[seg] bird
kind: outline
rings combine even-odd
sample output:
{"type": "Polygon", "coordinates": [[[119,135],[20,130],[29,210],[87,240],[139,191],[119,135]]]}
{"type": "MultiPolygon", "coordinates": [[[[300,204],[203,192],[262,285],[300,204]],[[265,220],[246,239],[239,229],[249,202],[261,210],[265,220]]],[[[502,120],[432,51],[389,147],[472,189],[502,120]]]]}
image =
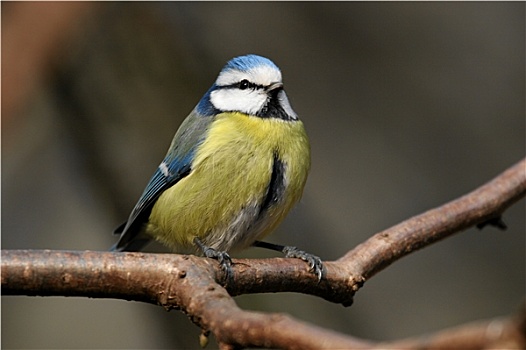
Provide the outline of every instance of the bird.
{"type": "Polygon", "coordinates": [[[307,262],[311,271],[321,280],[325,268],[320,258],[291,246],[286,246],[260,241],[278,226],[301,197],[311,165],[309,140],[302,122],[292,108],[284,89],[281,70],[269,59],[253,53],[228,60],[215,81],[179,127],[164,158],[155,171],[127,220],[113,232],[121,235],[111,251],[139,251],[153,238],[175,251],[189,247],[209,258],[216,259],[228,276],[232,274],[230,252],[254,246],[280,251],[288,258],[298,258],[307,262]]]}

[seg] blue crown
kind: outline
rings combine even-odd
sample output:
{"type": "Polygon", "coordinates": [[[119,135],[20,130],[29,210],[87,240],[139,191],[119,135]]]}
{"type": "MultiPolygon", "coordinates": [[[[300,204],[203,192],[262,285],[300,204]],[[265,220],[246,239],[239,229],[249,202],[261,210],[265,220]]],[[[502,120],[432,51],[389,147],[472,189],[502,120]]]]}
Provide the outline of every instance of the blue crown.
{"type": "Polygon", "coordinates": [[[227,63],[223,69],[223,71],[227,70],[234,69],[241,71],[247,71],[254,68],[259,66],[266,65],[274,68],[278,70],[280,69],[270,60],[264,57],[252,54],[236,57],[232,59],[227,63]]]}

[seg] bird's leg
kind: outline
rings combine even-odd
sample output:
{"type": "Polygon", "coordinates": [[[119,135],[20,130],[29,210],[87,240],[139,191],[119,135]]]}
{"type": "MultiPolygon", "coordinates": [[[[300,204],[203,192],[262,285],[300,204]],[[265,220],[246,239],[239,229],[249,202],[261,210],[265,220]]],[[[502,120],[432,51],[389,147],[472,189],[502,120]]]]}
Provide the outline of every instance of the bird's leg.
{"type": "Polygon", "coordinates": [[[276,251],[282,252],[288,258],[298,258],[308,263],[310,267],[309,271],[314,273],[318,277],[318,281],[320,281],[325,273],[325,269],[321,260],[318,256],[313,255],[292,246],[286,246],[265,242],[259,241],[255,241],[252,246],[259,247],[269,249],[276,251]]]}
{"type": "Polygon", "coordinates": [[[205,257],[210,258],[217,260],[221,268],[224,272],[229,281],[233,274],[231,267],[232,261],[228,253],[224,251],[218,251],[215,249],[207,246],[199,240],[196,236],[194,239],[194,243],[200,248],[203,253],[205,257]]]}

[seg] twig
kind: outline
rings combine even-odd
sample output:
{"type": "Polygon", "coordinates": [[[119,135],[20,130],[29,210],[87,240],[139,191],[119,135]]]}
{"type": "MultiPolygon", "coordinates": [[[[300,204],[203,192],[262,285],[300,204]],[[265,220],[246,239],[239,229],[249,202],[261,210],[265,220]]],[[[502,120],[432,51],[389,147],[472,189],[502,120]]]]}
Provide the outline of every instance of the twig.
{"type": "Polygon", "coordinates": [[[337,261],[346,267],[349,275],[362,282],[371,277],[392,263],[408,254],[477,224],[499,217],[507,208],[526,195],[526,160],[525,158],[489,182],[468,194],[439,207],[409,219],[397,225],[378,233],[343,256],[337,261]]]}
{"type": "Polygon", "coordinates": [[[526,315],[523,304],[523,308],[519,314],[515,316],[506,318],[497,318],[483,321],[479,321],[440,331],[436,333],[393,342],[376,344],[373,348],[382,349],[412,349],[427,350],[450,349],[474,350],[479,349],[524,349],[526,345],[526,315]]]}

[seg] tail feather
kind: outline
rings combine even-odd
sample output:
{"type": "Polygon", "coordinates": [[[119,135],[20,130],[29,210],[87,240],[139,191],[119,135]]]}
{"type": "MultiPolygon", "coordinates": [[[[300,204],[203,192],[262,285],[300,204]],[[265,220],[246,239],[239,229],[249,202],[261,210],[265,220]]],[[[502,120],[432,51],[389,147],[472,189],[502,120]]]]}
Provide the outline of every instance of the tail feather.
{"type": "Polygon", "coordinates": [[[127,223],[127,221],[124,222],[113,231],[113,234],[117,235],[118,234],[122,234],[127,223]]]}
{"type": "Polygon", "coordinates": [[[120,240],[116,243],[110,248],[110,251],[119,252],[126,252],[124,251],[132,252],[136,252],[140,251],[150,242],[150,238],[136,238],[132,240],[125,243],[124,243],[120,240]]]}
{"type": "Polygon", "coordinates": [[[124,232],[127,222],[125,222],[114,230],[114,234],[120,234],[119,240],[110,248],[110,251],[119,252],[127,251],[130,252],[137,252],[142,250],[152,239],[144,234],[138,233],[134,233],[128,228],[126,232],[124,232]]]}

